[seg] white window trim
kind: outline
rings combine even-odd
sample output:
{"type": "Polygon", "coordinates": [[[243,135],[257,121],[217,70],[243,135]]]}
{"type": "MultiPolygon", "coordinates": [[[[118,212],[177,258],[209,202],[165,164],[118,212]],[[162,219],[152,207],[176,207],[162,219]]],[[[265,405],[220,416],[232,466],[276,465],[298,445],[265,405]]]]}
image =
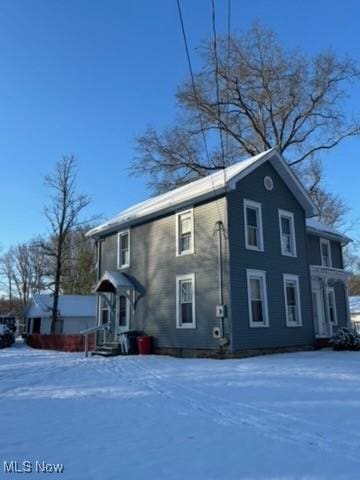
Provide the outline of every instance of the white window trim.
{"type": "Polygon", "coordinates": [[[245,240],[245,247],[250,250],[257,251],[264,251],[263,231],[262,218],[262,207],[261,203],[247,199],[244,199],[244,218],[245,240]],[[258,228],[260,245],[258,246],[249,245],[248,240],[248,231],[247,218],[246,211],[247,207],[257,209],[258,213],[258,219],[259,223],[258,228]]]}
{"type": "MultiPolygon", "coordinates": [[[[336,297],[335,288],[333,287],[328,287],[327,290],[328,294],[330,294],[333,296],[334,312],[335,321],[330,323],[332,324],[330,325],[336,326],[338,325],[337,310],[336,301],[336,297]]],[[[328,300],[328,305],[329,313],[328,311],[329,321],[330,319],[330,304],[328,300]]]]}
{"type": "Polygon", "coordinates": [[[284,257],[285,256],[296,258],[297,256],[296,238],[295,225],[294,216],[293,212],[281,209],[278,209],[279,221],[280,237],[281,253],[284,257]],[[282,237],[283,234],[282,229],[282,225],[281,221],[282,217],[285,217],[290,219],[290,224],[291,232],[293,243],[293,253],[289,253],[283,250],[283,246],[282,237]]]}
{"type": "Polygon", "coordinates": [[[286,319],[286,326],[290,328],[298,327],[302,327],[303,326],[302,321],[301,298],[300,291],[300,282],[299,277],[298,275],[290,274],[283,274],[283,279],[284,299],[286,319]],[[288,310],[286,290],[286,282],[287,280],[294,281],[296,285],[296,296],[298,308],[299,318],[299,323],[294,323],[289,321],[288,314],[288,310]]]}
{"type": "Polygon", "coordinates": [[[328,245],[329,257],[329,264],[328,268],[332,268],[332,260],[331,245],[330,240],[324,238],[320,238],[320,249],[321,265],[324,266],[323,259],[322,246],[323,244],[327,244],[328,245]]]}
{"type": "Polygon", "coordinates": [[[122,269],[130,267],[130,257],[131,253],[130,242],[131,239],[130,234],[130,230],[128,229],[129,230],[125,230],[118,233],[117,242],[117,269],[122,269]],[[127,264],[120,265],[121,258],[120,251],[120,238],[127,234],[128,236],[128,256],[129,260],[127,264]]]}
{"type": "Polygon", "coordinates": [[[196,291],[195,282],[195,273],[183,275],[176,275],[176,328],[181,329],[196,329],[196,299],[195,295],[196,291]],[[192,315],[193,321],[190,325],[190,323],[181,324],[180,306],[179,285],[181,280],[192,280],[192,296],[193,300],[192,305],[192,315]]]}
{"type": "Polygon", "coordinates": [[[175,242],[176,242],[175,246],[176,256],[182,256],[192,254],[194,254],[194,240],[195,236],[194,223],[194,208],[190,208],[185,210],[177,212],[175,216],[176,224],[176,233],[175,242]],[[190,212],[191,216],[191,228],[192,232],[191,237],[190,249],[182,252],[179,251],[179,243],[180,245],[179,238],[179,220],[180,216],[190,212]]]}
{"type": "Polygon", "coordinates": [[[267,295],[266,272],[261,270],[260,270],[246,269],[247,277],[247,292],[248,298],[249,320],[249,324],[251,328],[263,328],[269,327],[269,323],[268,304],[267,295]],[[254,322],[253,323],[252,316],[251,299],[250,280],[252,278],[261,278],[263,282],[264,312],[264,323],[254,322]]]}

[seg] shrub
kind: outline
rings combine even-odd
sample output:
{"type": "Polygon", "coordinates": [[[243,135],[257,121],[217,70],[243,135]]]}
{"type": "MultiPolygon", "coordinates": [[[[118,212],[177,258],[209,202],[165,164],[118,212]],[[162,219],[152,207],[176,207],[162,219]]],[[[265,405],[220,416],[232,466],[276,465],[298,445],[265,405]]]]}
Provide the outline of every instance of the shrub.
{"type": "Polygon", "coordinates": [[[360,350],[360,335],[353,329],[343,327],[338,330],[333,336],[332,343],[334,350],[360,350]]]}

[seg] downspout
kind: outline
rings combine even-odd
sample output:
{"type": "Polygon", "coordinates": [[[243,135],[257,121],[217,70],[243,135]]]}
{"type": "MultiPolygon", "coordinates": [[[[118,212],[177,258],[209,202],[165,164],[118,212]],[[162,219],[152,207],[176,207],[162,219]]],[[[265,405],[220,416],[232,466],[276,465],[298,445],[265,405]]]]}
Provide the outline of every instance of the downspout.
{"type": "Polygon", "coordinates": [[[224,319],[226,316],[226,307],[224,304],[223,279],[223,252],[222,237],[224,234],[224,226],[222,221],[218,220],[215,225],[217,233],[218,272],[218,303],[217,308],[216,315],[219,320],[219,331],[217,336],[214,329],[214,337],[219,339],[220,346],[223,347],[229,344],[229,339],[225,337],[224,326],[224,319]]]}

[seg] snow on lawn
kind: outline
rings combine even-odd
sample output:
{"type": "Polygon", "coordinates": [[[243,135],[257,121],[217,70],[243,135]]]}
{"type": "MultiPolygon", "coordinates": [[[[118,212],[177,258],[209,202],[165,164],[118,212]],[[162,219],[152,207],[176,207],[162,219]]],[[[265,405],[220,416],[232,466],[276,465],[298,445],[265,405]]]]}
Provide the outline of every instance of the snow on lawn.
{"type": "MultiPolygon", "coordinates": [[[[26,460],[65,464],[63,479],[167,479],[205,480],[217,479],[360,479],[360,353],[323,351],[286,354],[235,360],[178,359],[158,356],[140,356],[86,359],[78,354],[33,350],[18,343],[13,347],[0,351],[0,470],[2,475],[3,461],[26,460]]],[[[12,478],[12,474],[4,474],[4,478],[12,478]]]]}

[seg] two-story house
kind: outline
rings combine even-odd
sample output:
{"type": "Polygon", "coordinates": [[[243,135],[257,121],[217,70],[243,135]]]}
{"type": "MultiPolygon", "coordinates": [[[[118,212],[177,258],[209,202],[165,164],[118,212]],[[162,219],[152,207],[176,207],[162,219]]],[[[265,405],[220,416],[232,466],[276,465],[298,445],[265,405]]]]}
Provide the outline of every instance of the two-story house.
{"type": "Polygon", "coordinates": [[[276,150],[272,149],[206,177],[131,207],[88,233],[96,240],[98,256],[98,282],[95,289],[98,297],[98,326],[102,331],[97,341],[117,342],[118,335],[127,330],[141,331],[153,337],[156,351],[181,355],[239,355],[251,352],[304,348],[315,345],[316,337],[329,338],[335,326],[346,325],[348,321],[346,278],[343,268],[341,247],[348,239],[314,221],[307,224],[307,220],[317,215],[318,211],[301,183],[276,150]]]}

